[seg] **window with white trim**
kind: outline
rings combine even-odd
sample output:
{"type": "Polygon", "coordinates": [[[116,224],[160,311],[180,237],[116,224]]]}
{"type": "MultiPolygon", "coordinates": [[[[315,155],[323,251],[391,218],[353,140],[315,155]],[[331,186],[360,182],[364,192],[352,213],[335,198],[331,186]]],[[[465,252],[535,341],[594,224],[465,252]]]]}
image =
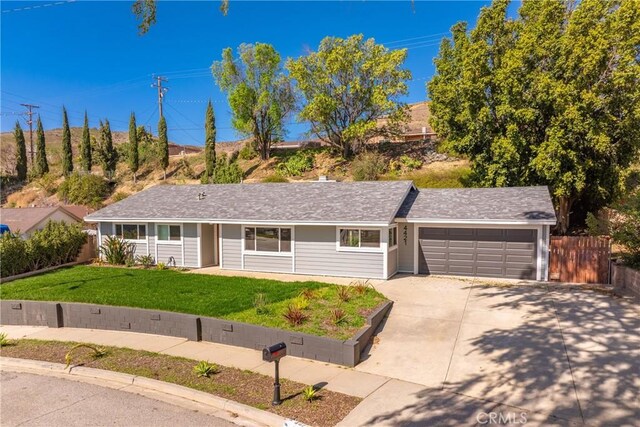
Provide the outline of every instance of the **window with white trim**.
{"type": "Polygon", "coordinates": [[[127,240],[146,240],[146,224],[115,224],[115,236],[122,239],[127,240]]]}
{"type": "Polygon", "coordinates": [[[341,228],[339,231],[339,246],[342,248],[380,248],[381,236],[380,230],[368,229],[361,229],[341,228]]]}
{"type": "Polygon", "coordinates": [[[157,237],[158,241],[181,241],[182,236],[181,235],[181,225],[161,224],[157,224],[157,237]]]}
{"type": "Polygon", "coordinates": [[[291,228],[269,227],[245,227],[244,230],[244,247],[245,251],[266,252],[275,252],[286,253],[291,252],[291,245],[292,235],[291,228]]]}
{"type": "Polygon", "coordinates": [[[389,248],[392,248],[398,245],[397,235],[397,225],[393,227],[389,228],[389,237],[388,242],[389,248]]]}

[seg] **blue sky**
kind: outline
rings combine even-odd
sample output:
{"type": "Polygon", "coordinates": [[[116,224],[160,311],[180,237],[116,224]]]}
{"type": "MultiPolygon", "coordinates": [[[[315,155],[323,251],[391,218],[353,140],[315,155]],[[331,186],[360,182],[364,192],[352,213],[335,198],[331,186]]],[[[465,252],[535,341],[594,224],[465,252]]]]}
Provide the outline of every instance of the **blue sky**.
{"type": "MultiPolygon", "coordinates": [[[[46,129],[61,127],[61,105],[67,106],[72,126],[81,126],[84,109],[88,110],[91,126],[96,126],[100,118],[108,118],[114,130],[127,130],[129,113],[135,111],[139,124],[150,125],[155,134],[158,117],[155,89],[151,87],[152,74],[162,74],[169,78],[164,110],[171,140],[183,144],[202,145],[204,137],[203,126],[206,100],[214,101],[219,141],[235,140],[238,136],[231,126],[229,108],[224,94],[219,91],[208,69],[212,62],[219,59],[223,48],[243,43],[262,42],[273,44],[283,57],[296,57],[316,49],[321,39],[328,35],[344,37],[360,32],[392,48],[409,48],[406,67],[413,72],[407,103],[426,99],[425,84],[434,73],[433,59],[437,54],[439,42],[454,23],[462,20],[474,23],[481,7],[488,2],[456,1],[431,2],[416,1],[413,8],[409,0],[386,2],[266,2],[231,1],[228,16],[221,15],[218,1],[176,2],[161,1],[158,7],[158,23],[144,36],[137,35],[137,23],[131,11],[132,1],[78,1],[65,3],[45,0],[41,2],[1,1],[1,91],[2,132],[11,129],[19,115],[25,109],[19,105],[26,102],[41,105],[39,111],[46,129]]],[[[288,126],[288,139],[298,139],[304,136],[306,125],[292,121],[288,126]]]]}

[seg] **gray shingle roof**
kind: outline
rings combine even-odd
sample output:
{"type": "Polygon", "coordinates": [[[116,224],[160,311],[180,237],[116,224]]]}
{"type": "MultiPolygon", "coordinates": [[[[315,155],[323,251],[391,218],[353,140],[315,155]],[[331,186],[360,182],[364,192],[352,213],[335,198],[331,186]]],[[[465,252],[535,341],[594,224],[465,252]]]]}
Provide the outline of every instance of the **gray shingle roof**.
{"type": "Polygon", "coordinates": [[[410,220],[433,220],[438,221],[453,220],[457,221],[466,220],[491,222],[496,221],[555,223],[556,219],[555,213],[548,188],[543,185],[533,187],[475,188],[441,189],[422,189],[412,192],[406,199],[398,213],[398,217],[410,220]]]}
{"type": "Polygon", "coordinates": [[[390,181],[386,182],[321,182],[211,185],[159,185],[138,193],[87,216],[87,221],[120,219],[143,220],[163,219],[167,220],[250,221],[267,222],[271,221],[353,223],[391,223],[407,192],[413,185],[411,181],[390,181]],[[206,192],[204,200],[197,200],[200,192],[206,192]]]}

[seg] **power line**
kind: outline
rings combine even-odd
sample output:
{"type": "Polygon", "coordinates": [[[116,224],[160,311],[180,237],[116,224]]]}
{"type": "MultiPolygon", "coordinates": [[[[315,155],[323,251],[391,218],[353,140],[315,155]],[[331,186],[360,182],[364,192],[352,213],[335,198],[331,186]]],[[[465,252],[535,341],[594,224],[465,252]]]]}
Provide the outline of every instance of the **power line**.
{"type": "Polygon", "coordinates": [[[70,3],[73,3],[77,0],[68,0],[64,1],[59,1],[51,3],[43,4],[38,4],[31,6],[27,6],[18,8],[8,9],[2,10],[2,14],[7,13],[23,11],[31,10],[50,7],[55,6],[62,5],[70,3]]]}

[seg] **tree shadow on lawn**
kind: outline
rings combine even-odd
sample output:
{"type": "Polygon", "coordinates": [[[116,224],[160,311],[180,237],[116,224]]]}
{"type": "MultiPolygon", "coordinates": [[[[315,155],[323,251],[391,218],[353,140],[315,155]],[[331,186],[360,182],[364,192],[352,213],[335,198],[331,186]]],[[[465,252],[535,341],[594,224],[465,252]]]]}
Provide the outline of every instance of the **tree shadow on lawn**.
{"type": "Polygon", "coordinates": [[[476,425],[478,412],[495,411],[520,414],[523,409],[529,412],[529,419],[537,417],[544,424],[636,425],[640,416],[640,307],[629,302],[591,291],[555,288],[551,290],[520,287],[476,288],[475,300],[490,313],[511,312],[525,313],[511,327],[507,321],[504,326],[473,324],[463,324],[443,390],[423,390],[413,395],[414,403],[370,419],[369,424],[418,425],[458,425],[462,422],[476,425]]]}

